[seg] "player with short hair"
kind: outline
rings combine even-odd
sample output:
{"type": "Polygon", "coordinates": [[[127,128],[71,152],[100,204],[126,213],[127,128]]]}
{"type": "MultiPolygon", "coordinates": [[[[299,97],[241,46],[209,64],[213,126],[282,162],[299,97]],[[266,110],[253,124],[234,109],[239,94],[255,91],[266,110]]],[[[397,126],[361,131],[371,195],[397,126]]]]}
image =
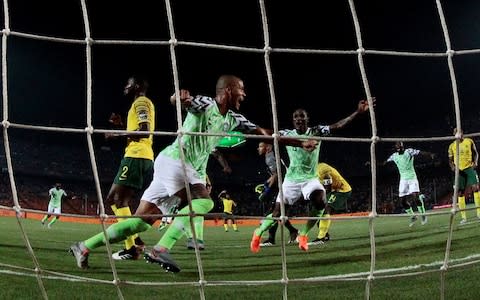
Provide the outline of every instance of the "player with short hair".
{"type": "MultiPolygon", "coordinates": [[[[477,218],[480,218],[480,201],[479,182],[478,175],[475,169],[478,165],[478,161],[479,155],[474,141],[470,138],[463,136],[463,131],[455,128],[453,132],[454,135],[459,135],[458,147],[459,151],[459,157],[457,162],[456,150],[457,152],[457,141],[453,141],[449,146],[448,150],[449,164],[452,171],[455,171],[457,165],[459,169],[458,196],[458,205],[460,209],[466,209],[466,198],[470,197],[473,193],[474,202],[476,207],[477,218]]],[[[466,211],[461,211],[461,219],[460,224],[462,225],[467,222],[467,216],[466,211]]]]}
{"type": "MultiPolygon", "coordinates": [[[[128,79],[123,93],[132,103],[128,111],[126,129],[128,131],[135,131],[144,133],[142,134],[105,134],[106,138],[125,136],[127,137],[127,144],[116,175],[105,200],[117,217],[117,222],[122,222],[129,219],[119,217],[124,216],[131,216],[131,211],[129,205],[133,200],[135,193],[141,190],[153,172],[153,132],[155,129],[155,108],[153,103],[146,95],[149,85],[147,80],[139,76],[133,76],[128,79]]],[[[137,234],[133,234],[125,239],[125,248],[113,254],[112,259],[119,260],[137,259],[143,253],[144,243],[137,234]]],[[[116,127],[124,127],[121,115],[112,112],[109,122],[116,127]]]]}
{"type": "MultiPolygon", "coordinates": [[[[48,207],[47,213],[42,219],[40,224],[45,225],[45,222],[50,218],[51,214],[51,213],[60,214],[61,214],[61,208],[62,198],[67,196],[66,192],[62,189],[62,185],[60,183],[56,183],[55,186],[50,189],[48,193],[50,197],[48,207]]],[[[52,219],[48,224],[47,227],[50,228],[56,222],[57,222],[60,217],[59,215],[55,215],[52,219]]]]}
{"type": "Polygon", "coordinates": [[[400,176],[399,187],[399,195],[403,208],[410,217],[410,227],[414,225],[417,219],[413,209],[413,203],[416,206],[418,211],[422,218],[421,224],[424,225],[427,223],[427,218],[425,214],[424,195],[420,193],[419,183],[417,177],[414,165],[414,157],[421,154],[424,155],[429,156],[434,160],[435,155],[432,153],[411,148],[405,148],[403,142],[399,141],[395,143],[395,150],[397,151],[390,155],[388,159],[381,164],[385,165],[389,162],[394,162],[397,167],[400,176]]]}
{"type": "MultiPolygon", "coordinates": [[[[145,257],[148,262],[157,263],[167,271],[179,272],[180,268],[170,255],[170,251],[176,243],[185,233],[184,228],[189,225],[191,217],[194,222],[197,218],[211,211],[214,205],[205,184],[207,162],[212,151],[216,146],[221,137],[216,135],[195,135],[185,134],[177,137],[175,141],[160,152],[155,160],[153,180],[144,193],[135,214],[142,217],[129,219],[109,226],[106,231],[109,242],[117,242],[130,235],[149,229],[157,218],[149,215],[155,215],[165,211],[164,200],[176,196],[181,199],[178,214],[187,216],[177,216],[159,241],[145,257]],[[190,185],[191,202],[188,198],[185,181],[190,185]],[[181,154],[180,145],[184,155],[181,154]]],[[[183,122],[183,132],[220,134],[234,129],[244,132],[249,132],[264,135],[270,135],[272,131],[257,126],[238,113],[232,110],[238,110],[246,95],[243,81],[238,77],[231,75],[221,75],[216,84],[216,98],[204,96],[191,97],[189,90],[180,90],[179,95],[174,95],[169,99],[173,104],[178,98],[188,112],[183,122]]],[[[99,233],[96,237],[72,245],[71,249],[76,258],[77,266],[84,268],[88,268],[88,256],[90,251],[105,244],[103,233],[99,233]]],[[[307,149],[313,149],[316,145],[311,141],[287,140],[289,144],[301,146],[307,149]]]]}
{"type": "MultiPolygon", "coordinates": [[[[287,151],[289,158],[289,165],[282,186],[282,190],[285,204],[293,205],[303,197],[306,201],[310,201],[312,208],[309,213],[309,217],[319,217],[325,208],[326,201],[325,194],[325,189],[318,179],[316,172],[319,156],[319,147],[312,152],[308,152],[298,148],[287,146],[287,151]]],[[[347,117],[331,125],[319,125],[312,127],[308,127],[309,116],[305,109],[298,109],[294,111],[293,116],[294,130],[281,130],[279,135],[300,138],[304,138],[327,135],[333,130],[342,128],[353,120],[358,115],[368,111],[369,107],[367,100],[361,100],[358,104],[357,109],[347,117]]],[[[261,235],[271,227],[276,220],[266,219],[254,232],[251,240],[250,247],[252,252],[257,253],[260,249],[260,243],[261,235]]],[[[318,220],[308,220],[300,232],[297,239],[299,244],[299,248],[304,251],[308,251],[308,232],[318,220]]],[[[274,210],[270,216],[273,217],[280,217],[280,203],[282,200],[279,193],[274,210]]]]}

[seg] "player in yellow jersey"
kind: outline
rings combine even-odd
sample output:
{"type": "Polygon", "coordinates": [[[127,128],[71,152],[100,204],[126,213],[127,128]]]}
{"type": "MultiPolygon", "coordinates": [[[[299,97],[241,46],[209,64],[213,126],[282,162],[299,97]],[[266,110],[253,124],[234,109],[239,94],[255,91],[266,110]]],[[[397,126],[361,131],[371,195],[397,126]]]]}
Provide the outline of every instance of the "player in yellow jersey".
{"type": "Polygon", "coordinates": [[[233,211],[234,209],[237,205],[235,201],[234,201],[226,190],[223,190],[218,196],[219,200],[222,201],[223,206],[224,222],[224,226],[225,232],[228,232],[229,223],[233,227],[234,231],[238,232],[237,224],[235,223],[235,219],[233,215],[233,211]]]}
{"type": "MultiPolygon", "coordinates": [[[[333,167],[325,163],[319,163],[317,166],[317,174],[320,181],[326,189],[326,200],[327,204],[321,217],[329,218],[333,210],[340,210],[346,206],[346,201],[351,197],[352,189],[350,185],[338,171],[333,167]]],[[[319,229],[318,238],[307,244],[312,245],[321,245],[328,241],[330,237],[328,232],[331,224],[331,219],[323,219],[318,222],[319,229]]]]}
{"type": "MultiPolygon", "coordinates": [[[[477,208],[477,218],[480,218],[480,204],[479,181],[476,170],[475,170],[478,164],[478,157],[479,157],[475,143],[472,139],[463,137],[463,131],[455,128],[453,134],[459,137],[458,144],[459,155],[458,160],[456,155],[457,149],[457,140],[453,141],[449,146],[448,150],[449,164],[453,172],[458,165],[460,173],[458,183],[458,205],[460,209],[466,209],[466,203],[465,199],[473,195],[475,205],[477,208]]],[[[467,222],[466,211],[461,211],[462,220],[460,222],[461,226],[467,222]]]]}
{"type": "MultiPolygon", "coordinates": [[[[153,135],[151,134],[155,129],[155,111],[154,104],[146,95],[148,87],[148,83],[145,79],[138,77],[130,77],[124,89],[124,95],[133,100],[127,115],[127,119],[126,130],[142,132],[142,134],[126,134],[127,142],[124,155],[122,159],[117,173],[106,199],[106,203],[111,206],[112,210],[116,216],[131,216],[131,211],[129,205],[136,192],[142,189],[145,183],[148,183],[153,171],[153,162],[154,156],[152,147],[153,141],[153,135]]],[[[136,234],[128,237],[125,241],[125,248],[113,254],[112,258],[118,260],[133,259],[137,259],[143,251],[144,245],[143,241],[136,234]]],[[[122,127],[124,126],[121,116],[113,112],[108,121],[116,127],[122,127]]],[[[113,135],[107,134],[107,139],[113,135]]],[[[128,220],[119,218],[118,221],[128,220]]]]}

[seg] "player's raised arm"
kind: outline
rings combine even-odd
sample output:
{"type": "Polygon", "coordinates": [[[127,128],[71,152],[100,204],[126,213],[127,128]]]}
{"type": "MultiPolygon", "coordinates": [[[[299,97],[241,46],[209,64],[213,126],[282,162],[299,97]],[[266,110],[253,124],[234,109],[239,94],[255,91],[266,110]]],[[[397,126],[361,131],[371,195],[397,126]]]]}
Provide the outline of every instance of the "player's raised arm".
{"type": "MultiPolygon", "coordinates": [[[[369,110],[369,105],[367,100],[362,100],[358,103],[357,107],[356,111],[355,111],[351,114],[343,119],[340,120],[333,124],[329,125],[330,129],[330,130],[334,130],[342,128],[346,125],[348,124],[356,118],[359,114],[363,114],[369,110]]],[[[372,98],[372,102],[375,103],[376,98],[372,98]]]]}

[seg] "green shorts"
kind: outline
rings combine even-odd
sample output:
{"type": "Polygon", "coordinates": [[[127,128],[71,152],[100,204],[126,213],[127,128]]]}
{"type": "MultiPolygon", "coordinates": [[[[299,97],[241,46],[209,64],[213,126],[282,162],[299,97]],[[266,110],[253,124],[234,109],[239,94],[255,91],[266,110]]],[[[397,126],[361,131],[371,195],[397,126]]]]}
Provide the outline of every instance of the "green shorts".
{"type": "Polygon", "coordinates": [[[351,197],[352,192],[351,191],[349,192],[331,192],[326,195],[327,202],[331,208],[332,208],[336,211],[341,211],[346,210],[346,205],[347,200],[351,197]]]}
{"type": "Polygon", "coordinates": [[[148,159],[138,158],[124,157],[121,162],[119,169],[116,175],[114,180],[114,184],[125,186],[140,190],[144,187],[144,182],[150,182],[153,171],[153,162],[148,159]]]}
{"type": "Polygon", "coordinates": [[[229,220],[227,219],[233,220],[235,219],[233,215],[233,214],[225,212],[224,211],[223,216],[224,220],[229,220]]]}
{"type": "Polygon", "coordinates": [[[463,191],[467,188],[466,187],[474,185],[479,183],[479,181],[478,176],[476,171],[473,167],[469,167],[459,172],[459,190],[463,191]]]}

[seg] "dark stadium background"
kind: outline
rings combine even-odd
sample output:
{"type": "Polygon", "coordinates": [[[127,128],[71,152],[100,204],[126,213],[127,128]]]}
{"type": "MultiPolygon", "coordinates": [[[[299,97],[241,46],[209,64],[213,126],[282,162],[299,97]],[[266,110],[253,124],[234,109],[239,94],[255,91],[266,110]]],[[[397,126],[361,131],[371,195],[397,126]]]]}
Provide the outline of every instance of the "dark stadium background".
{"type": "MultiPolygon", "coordinates": [[[[56,43],[29,39],[10,35],[8,39],[8,121],[21,124],[80,128],[86,127],[86,70],[84,45],[56,43]]],[[[379,137],[426,137],[451,135],[455,122],[452,87],[446,58],[413,57],[366,55],[364,59],[371,92],[378,99],[375,112],[379,137]]],[[[273,52],[270,57],[274,80],[280,128],[290,128],[292,111],[301,106],[310,112],[311,124],[330,124],[353,112],[357,102],[365,97],[356,55],[287,54],[273,52]]],[[[176,113],[167,100],[173,91],[173,84],[169,48],[165,46],[150,46],[102,45],[94,44],[92,48],[93,86],[93,127],[109,129],[107,120],[112,110],[125,114],[128,105],[121,93],[127,77],[134,73],[146,74],[151,82],[150,97],[155,101],[157,112],[157,131],[176,131],[176,113]]],[[[49,187],[56,181],[64,182],[69,191],[95,199],[91,169],[84,135],[47,132],[10,128],[8,132],[12,149],[14,170],[23,203],[28,206],[38,198],[45,197],[49,187]]],[[[383,1],[355,1],[361,29],[364,49],[445,53],[446,47],[435,1],[410,1],[401,2],[383,1]]],[[[342,50],[356,50],[357,44],[348,1],[298,1],[292,2],[266,1],[271,47],[342,50]]],[[[263,54],[179,46],[176,51],[181,85],[194,93],[213,95],[215,81],[221,73],[236,74],[245,80],[247,98],[240,111],[251,120],[265,127],[272,127],[271,107],[263,54]]],[[[258,1],[218,1],[171,1],[177,40],[242,46],[263,49],[264,42],[258,1]]],[[[170,40],[164,2],[142,1],[87,1],[92,38],[124,40],[170,40]]],[[[65,38],[81,39],[85,37],[80,1],[39,1],[17,0],[8,2],[10,29],[18,32],[65,38]]],[[[266,179],[262,159],[256,155],[256,141],[248,141],[244,147],[223,151],[235,171],[229,176],[223,175],[217,163],[213,161],[209,169],[216,191],[227,188],[236,192],[236,197],[248,208],[244,214],[257,214],[252,187],[266,179]]],[[[370,143],[336,142],[327,141],[322,144],[322,160],[338,168],[355,187],[354,199],[351,210],[368,209],[371,170],[363,164],[369,159],[370,143]]],[[[480,5],[475,1],[442,1],[453,50],[480,49],[480,5]]],[[[454,56],[455,73],[459,91],[462,125],[466,133],[478,133],[479,107],[478,103],[479,54],[454,56]]],[[[451,186],[447,160],[448,141],[434,142],[413,142],[406,145],[437,153],[435,162],[419,160],[418,172],[431,203],[445,200],[451,186]]],[[[95,135],[95,149],[103,187],[108,188],[122,153],[124,141],[106,142],[101,135],[95,135]]],[[[396,170],[391,166],[379,171],[379,200],[391,201],[396,190],[396,170]]],[[[370,116],[364,115],[335,135],[347,137],[371,137],[370,116]]],[[[2,202],[11,205],[10,185],[6,172],[6,162],[2,146],[2,202]]],[[[392,143],[379,143],[376,150],[380,160],[386,159],[392,150],[392,143]]],[[[172,141],[173,137],[155,137],[155,154],[172,141]]]]}

